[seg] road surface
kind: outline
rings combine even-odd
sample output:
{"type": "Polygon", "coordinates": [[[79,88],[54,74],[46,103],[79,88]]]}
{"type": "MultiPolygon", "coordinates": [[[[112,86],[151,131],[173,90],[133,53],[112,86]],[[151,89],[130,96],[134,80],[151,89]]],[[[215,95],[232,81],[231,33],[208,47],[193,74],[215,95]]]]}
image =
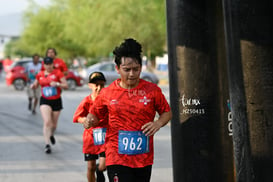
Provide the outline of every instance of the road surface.
{"type": "MultiPolygon", "coordinates": [[[[56,133],[56,144],[52,149],[52,154],[49,155],[44,153],[44,145],[42,131],[42,121],[39,109],[37,109],[37,115],[32,115],[27,109],[27,101],[26,91],[16,91],[11,87],[6,86],[3,78],[0,78],[0,150],[0,182],[13,182],[17,181],[24,182],[46,182],[50,181],[63,182],[82,182],[86,181],[86,163],[83,159],[82,148],[82,137],[83,127],[79,124],[72,123],[72,116],[77,106],[84,97],[90,93],[87,86],[79,88],[75,91],[63,91],[63,100],[64,108],[61,114],[58,127],[56,133]]],[[[171,146],[170,127],[168,124],[155,135],[155,157],[151,182],[172,182],[172,169],[171,146]]],[[[163,84],[162,89],[168,98],[168,87],[163,84]]]]}

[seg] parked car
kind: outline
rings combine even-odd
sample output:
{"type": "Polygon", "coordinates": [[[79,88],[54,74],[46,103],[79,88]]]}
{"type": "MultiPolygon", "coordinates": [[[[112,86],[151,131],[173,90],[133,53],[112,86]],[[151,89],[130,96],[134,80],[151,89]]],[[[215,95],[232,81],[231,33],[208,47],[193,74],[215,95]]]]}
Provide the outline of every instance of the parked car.
{"type": "MultiPolygon", "coordinates": [[[[23,59],[25,60],[20,60],[13,63],[10,68],[6,75],[6,83],[9,87],[9,85],[13,85],[16,90],[23,90],[26,85],[27,77],[25,70],[27,64],[33,60],[31,59],[23,59]]],[[[84,84],[84,80],[77,72],[72,70],[68,70],[68,74],[66,75],[66,79],[68,84],[69,90],[74,90],[77,88],[75,87],[81,86],[84,84]]]]}
{"type": "MultiPolygon", "coordinates": [[[[105,75],[106,81],[106,85],[108,85],[118,78],[120,78],[120,76],[117,72],[115,68],[115,63],[111,62],[101,62],[97,63],[88,67],[86,70],[86,80],[88,80],[88,76],[93,72],[95,71],[99,71],[103,73],[105,75]]],[[[159,81],[158,77],[154,74],[150,72],[144,71],[142,71],[140,77],[141,78],[147,81],[149,81],[158,85],[159,81]]]]}

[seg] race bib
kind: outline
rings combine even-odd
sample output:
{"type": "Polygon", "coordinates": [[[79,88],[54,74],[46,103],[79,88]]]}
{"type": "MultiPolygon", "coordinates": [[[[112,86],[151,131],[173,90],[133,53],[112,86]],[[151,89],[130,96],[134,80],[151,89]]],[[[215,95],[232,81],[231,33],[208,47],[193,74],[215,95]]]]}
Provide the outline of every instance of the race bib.
{"type": "Polygon", "coordinates": [[[57,91],[56,87],[43,87],[42,91],[44,96],[47,97],[49,97],[57,95],[57,91]]]}
{"type": "Polygon", "coordinates": [[[149,152],[149,137],[144,135],[142,132],[143,131],[124,131],[120,130],[118,136],[118,146],[119,154],[126,154],[130,155],[141,154],[149,152]]]}
{"type": "Polygon", "coordinates": [[[106,129],[107,128],[95,128],[97,129],[93,129],[93,133],[94,145],[101,145],[105,143],[106,129]]]}

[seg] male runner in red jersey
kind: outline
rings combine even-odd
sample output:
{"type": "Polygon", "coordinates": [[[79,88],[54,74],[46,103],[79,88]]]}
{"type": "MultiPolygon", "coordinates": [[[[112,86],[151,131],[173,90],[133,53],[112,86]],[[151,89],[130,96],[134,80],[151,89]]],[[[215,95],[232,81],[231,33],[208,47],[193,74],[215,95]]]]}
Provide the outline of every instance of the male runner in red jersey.
{"type": "MultiPolygon", "coordinates": [[[[48,48],[46,52],[46,57],[51,57],[53,60],[53,64],[55,69],[59,69],[65,76],[68,74],[68,69],[66,63],[60,58],[55,57],[57,56],[57,52],[55,48],[48,48]]],[[[44,62],[42,62],[42,66],[41,70],[44,70],[44,62]]]]}
{"type": "Polygon", "coordinates": [[[108,113],[109,119],[109,126],[107,130],[106,149],[106,163],[109,180],[111,182],[118,180],[120,182],[149,182],[150,180],[154,155],[153,140],[154,134],[162,127],[168,123],[172,116],[170,107],[160,88],[155,84],[140,79],[141,67],[142,69],[141,46],[135,39],[126,39],[120,46],[115,48],[113,52],[115,56],[116,69],[122,78],[116,80],[106,88],[104,88],[96,99],[93,105],[90,109],[87,119],[88,127],[102,124],[98,121],[108,113]],[[154,121],[156,111],[160,115],[158,119],[154,121]]]}
{"type": "MultiPolygon", "coordinates": [[[[108,123],[107,117],[105,117],[102,122],[101,127],[93,127],[84,130],[83,137],[83,148],[84,158],[87,163],[87,176],[88,182],[96,182],[95,172],[96,170],[97,178],[97,182],[104,182],[105,178],[103,172],[106,168],[105,163],[105,150],[104,145],[106,133],[106,127],[108,123]],[[99,164],[96,168],[96,159],[98,159],[98,153],[100,157],[99,160],[99,164]]],[[[90,74],[89,79],[88,87],[91,89],[92,93],[84,98],[79,105],[76,110],[73,117],[73,123],[81,123],[85,128],[86,117],[88,114],[89,109],[105,84],[106,80],[104,76],[101,72],[94,72],[90,74]]]]}

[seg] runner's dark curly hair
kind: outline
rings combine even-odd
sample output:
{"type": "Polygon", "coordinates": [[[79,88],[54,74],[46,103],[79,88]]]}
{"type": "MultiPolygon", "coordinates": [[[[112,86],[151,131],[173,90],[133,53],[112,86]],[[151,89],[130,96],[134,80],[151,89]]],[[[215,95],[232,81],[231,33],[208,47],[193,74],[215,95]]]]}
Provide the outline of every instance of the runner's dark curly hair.
{"type": "Polygon", "coordinates": [[[113,54],[115,55],[115,62],[118,67],[120,66],[122,57],[129,57],[135,59],[138,64],[142,65],[142,60],[141,56],[142,48],[141,44],[139,43],[135,40],[131,38],[127,38],[129,39],[125,39],[123,43],[119,44],[121,45],[117,47],[113,50],[113,54]]]}

